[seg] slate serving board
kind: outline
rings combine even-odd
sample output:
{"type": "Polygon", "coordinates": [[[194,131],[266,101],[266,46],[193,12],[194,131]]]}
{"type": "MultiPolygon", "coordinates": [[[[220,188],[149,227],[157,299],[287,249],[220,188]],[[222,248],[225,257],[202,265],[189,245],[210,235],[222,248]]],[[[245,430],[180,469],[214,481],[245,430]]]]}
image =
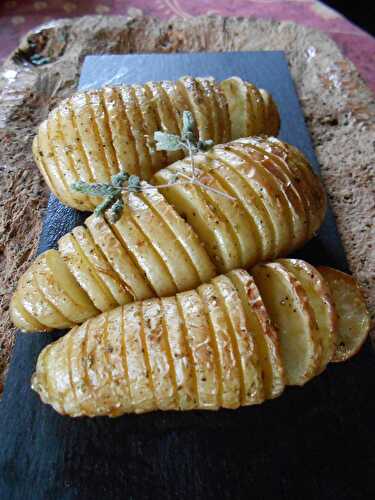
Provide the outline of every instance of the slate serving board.
{"type": "MultiPolygon", "coordinates": [[[[179,413],[175,412],[122,417],[117,419],[70,419],[62,417],[41,402],[28,386],[38,353],[55,336],[19,334],[17,340],[0,410],[0,499],[165,499],[297,499],[374,499],[375,489],[371,476],[375,465],[374,454],[375,438],[371,428],[374,411],[374,359],[368,343],[356,358],[344,364],[329,366],[325,373],[302,388],[288,388],[282,397],[259,406],[232,411],[179,413]]],[[[307,156],[315,169],[319,168],[283,52],[215,53],[90,56],[84,61],[79,88],[99,87],[106,83],[117,84],[176,78],[185,74],[196,76],[211,75],[219,79],[237,75],[269,90],[277,102],[282,118],[281,138],[300,148],[307,156]]],[[[313,263],[324,263],[345,270],[347,265],[332,213],[328,211],[327,218],[317,237],[298,254],[313,263]]],[[[84,215],[63,206],[51,195],[44,224],[39,251],[55,246],[58,238],[84,219],[84,215]]]]}

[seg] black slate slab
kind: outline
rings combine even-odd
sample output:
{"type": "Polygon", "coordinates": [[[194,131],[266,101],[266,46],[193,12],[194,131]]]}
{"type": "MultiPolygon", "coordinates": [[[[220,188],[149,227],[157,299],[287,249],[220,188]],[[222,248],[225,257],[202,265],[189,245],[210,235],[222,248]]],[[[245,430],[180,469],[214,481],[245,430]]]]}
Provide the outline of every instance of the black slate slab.
{"type": "MultiPolygon", "coordinates": [[[[166,499],[319,499],[369,499],[375,496],[373,480],[375,438],[371,428],[374,413],[375,363],[368,344],[355,359],[342,365],[331,365],[325,373],[302,389],[288,388],[282,397],[259,406],[235,411],[176,413],[157,413],[140,416],[126,416],[113,420],[103,418],[74,420],[62,417],[43,405],[28,386],[38,352],[57,335],[19,335],[0,407],[0,499],[166,499]]],[[[80,82],[80,88],[98,87],[106,83],[141,82],[153,79],[176,78],[184,74],[214,76],[219,79],[236,74],[270,91],[278,104],[282,118],[281,138],[299,147],[308,157],[317,171],[318,166],[284,54],[280,52],[249,53],[92,56],[85,59],[80,82]]],[[[299,254],[314,263],[325,263],[346,270],[346,261],[331,211],[318,235],[299,254]]],[[[40,251],[55,245],[60,236],[82,221],[84,216],[62,205],[51,196],[41,238],[40,251]]]]}

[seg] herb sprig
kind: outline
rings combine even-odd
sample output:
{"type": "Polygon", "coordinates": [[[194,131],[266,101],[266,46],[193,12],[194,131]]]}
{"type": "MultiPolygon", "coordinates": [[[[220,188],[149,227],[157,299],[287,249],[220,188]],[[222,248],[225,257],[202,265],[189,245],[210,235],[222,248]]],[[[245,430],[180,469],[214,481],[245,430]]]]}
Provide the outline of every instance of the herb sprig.
{"type": "Polygon", "coordinates": [[[71,186],[75,191],[92,196],[104,198],[103,200],[95,209],[94,213],[98,216],[103,216],[106,212],[110,221],[114,223],[121,217],[125,204],[124,194],[143,192],[150,189],[155,189],[164,188],[176,185],[193,184],[227,198],[232,200],[236,199],[226,193],[213,188],[200,181],[196,174],[194,155],[199,152],[208,150],[214,144],[212,140],[205,140],[197,139],[195,123],[192,114],[188,111],[183,111],[183,127],[181,136],[161,131],[157,131],[153,134],[156,145],[156,150],[174,151],[183,150],[188,153],[191,165],[191,176],[181,172],[178,172],[171,183],[155,186],[150,185],[142,182],[139,176],[135,175],[129,175],[125,170],[111,177],[111,183],[92,184],[82,181],[74,182],[71,186]],[[179,178],[185,179],[179,182],[179,178]]]}

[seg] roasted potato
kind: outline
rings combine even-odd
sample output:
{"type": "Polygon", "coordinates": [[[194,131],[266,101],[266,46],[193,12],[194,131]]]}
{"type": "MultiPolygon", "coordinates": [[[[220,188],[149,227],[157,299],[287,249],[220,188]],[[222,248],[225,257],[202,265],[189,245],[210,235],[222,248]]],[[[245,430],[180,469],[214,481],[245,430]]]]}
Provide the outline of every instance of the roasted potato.
{"type": "Polygon", "coordinates": [[[215,278],[193,291],[183,292],[168,298],[155,298],[122,306],[87,321],[44,349],[39,356],[35,373],[32,378],[32,388],[38,392],[43,402],[50,404],[60,413],[72,416],[116,416],[132,412],[139,413],[157,410],[176,410],[232,408],[260,403],[264,400],[280,395],[286,385],[301,385],[320,373],[329,361],[344,360],[355,353],[367,334],[369,326],[368,311],[353,279],[330,268],[323,268],[321,274],[302,261],[283,259],[278,262],[257,265],[250,274],[243,270],[235,270],[215,278]],[[332,306],[339,314],[338,322],[332,321],[332,306]],[[339,343],[335,354],[333,346],[337,335],[339,343]],[[322,292],[322,304],[316,297],[322,292]],[[317,333],[318,325],[324,332],[317,333]]]}
{"type": "Polygon", "coordinates": [[[200,139],[212,139],[216,145],[241,137],[260,134],[277,135],[279,127],[279,114],[271,96],[264,89],[260,90],[236,77],[218,83],[212,78],[194,78],[187,76],[177,81],[150,82],[143,85],[127,85],[78,93],[60,103],[40,126],[33,143],[34,158],[50,189],[63,203],[79,210],[92,210],[99,201],[71,189],[71,183],[79,180],[89,182],[110,182],[111,176],[123,169],[148,181],[154,173],[184,156],[183,151],[156,151],[153,134],[159,130],[180,135],[182,128],[182,115],[184,110],[192,112],[200,139]]]}
{"type": "Polygon", "coordinates": [[[296,249],[314,235],[323,219],[325,208],[325,198],[322,186],[317,176],[311,172],[306,160],[302,160],[293,148],[275,139],[254,138],[237,140],[225,145],[215,146],[209,153],[194,155],[194,172],[198,183],[180,183],[178,178],[192,173],[191,159],[181,160],[158,172],[152,181],[157,185],[171,185],[157,189],[145,183],[143,192],[129,194],[124,211],[117,223],[112,223],[104,217],[90,216],[85,223],[60,239],[57,251],[49,251],[38,258],[28,271],[28,279],[21,279],[11,304],[11,312],[15,325],[27,331],[36,331],[68,327],[79,323],[101,311],[107,311],[120,305],[157,296],[164,297],[195,288],[221,272],[226,272],[239,267],[249,268],[259,262],[282,256],[296,249]]]}

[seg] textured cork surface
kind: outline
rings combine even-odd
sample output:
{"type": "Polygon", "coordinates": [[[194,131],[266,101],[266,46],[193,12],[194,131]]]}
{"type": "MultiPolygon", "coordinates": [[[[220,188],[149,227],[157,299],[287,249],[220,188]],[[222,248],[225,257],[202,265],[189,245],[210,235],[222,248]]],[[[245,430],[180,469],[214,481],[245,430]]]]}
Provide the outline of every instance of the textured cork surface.
{"type": "Polygon", "coordinates": [[[59,100],[73,92],[77,85],[81,64],[87,54],[111,53],[252,50],[285,50],[321,166],[323,179],[335,214],[351,270],[363,287],[373,317],[375,312],[375,234],[373,226],[375,215],[374,170],[375,166],[375,99],[358,74],[352,63],[345,59],[335,44],[322,33],[287,22],[277,22],[238,18],[206,17],[165,21],[143,17],[133,18],[93,16],[53,22],[38,29],[26,36],[19,48],[5,63],[0,74],[0,295],[0,378],[7,366],[15,333],[9,321],[8,310],[9,299],[20,274],[28,267],[37,246],[43,212],[47,202],[48,191],[32,160],[31,143],[36,126],[59,100]]]}

